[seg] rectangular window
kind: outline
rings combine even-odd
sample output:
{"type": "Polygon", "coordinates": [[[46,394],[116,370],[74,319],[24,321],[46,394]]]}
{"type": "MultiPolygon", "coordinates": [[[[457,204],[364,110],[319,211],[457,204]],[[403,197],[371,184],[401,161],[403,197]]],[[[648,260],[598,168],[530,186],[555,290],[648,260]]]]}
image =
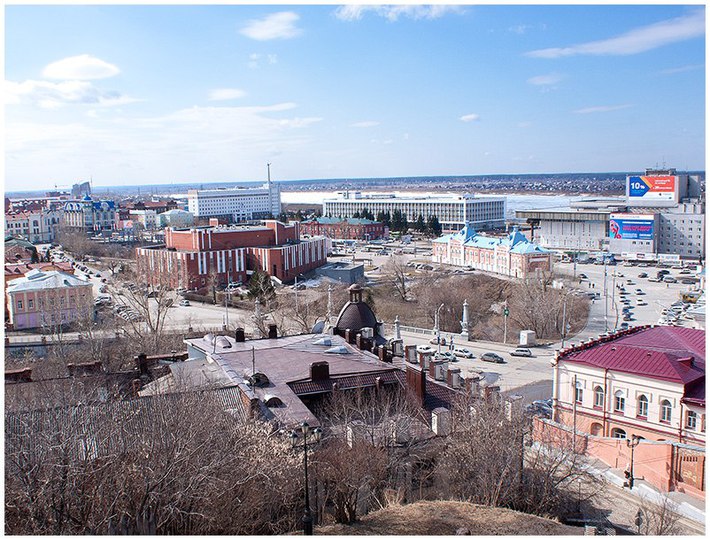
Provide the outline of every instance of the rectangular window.
{"type": "Polygon", "coordinates": [[[22,300],[17,300],[17,308],[18,310],[22,310],[23,308],[23,304],[22,300]]]}
{"type": "Polygon", "coordinates": [[[614,408],[615,412],[619,412],[623,413],[624,412],[625,404],[625,398],[620,396],[615,396],[614,408]]]}
{"type": "Polygon", "coordinates": [[[695,430],[697,427],[697,414],[693,411],[688,411],[686,419],[686,428],[688,429],[695,430]]]}
{"type": "Polygon", "coordinates": [[[34,307],[34,300],[32,299],[28,299],[28,309],[33,309],[34,307]]]}

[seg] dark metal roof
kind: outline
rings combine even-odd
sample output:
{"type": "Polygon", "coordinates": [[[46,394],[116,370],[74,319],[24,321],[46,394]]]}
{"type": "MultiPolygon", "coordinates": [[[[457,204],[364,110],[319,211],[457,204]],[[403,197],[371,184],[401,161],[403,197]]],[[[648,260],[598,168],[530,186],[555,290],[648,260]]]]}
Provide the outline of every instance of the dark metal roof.
{"type": "Polygon", "coordinates": [[[377,324],[377,320],[375,315],[370,306],[363,302],[348,302],[342,309],[336,321],[336,328],[344,331],[348,328],[357,333],[363,328],[376,328],[377,324]]]}
{"type": "Polygon", "coordinates": [[[383,371],[371,373],[365,373],[340,377],[332,377],[326,380],[314,381],[297,381],[288,384],[296,395],[304,395],[331,392],[335,383],[339,384],[337,389],[344,390],[358,388],[371,387],[375,386],[378,376],[383,384],[388,384],[399,383],[399,379],[396,372],[399,370],[394,369],[391,371],[383,371]]]}

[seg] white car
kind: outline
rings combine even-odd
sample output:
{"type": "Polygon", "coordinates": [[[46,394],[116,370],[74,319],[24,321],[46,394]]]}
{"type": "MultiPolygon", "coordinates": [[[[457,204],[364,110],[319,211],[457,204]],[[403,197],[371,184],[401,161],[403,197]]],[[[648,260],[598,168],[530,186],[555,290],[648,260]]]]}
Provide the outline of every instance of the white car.
{"type": "Polygon", "coordinates": [[[475,356],[469,349],[465,348],[455,348],[454,351],[454,355],[459,357],[468,358],[475,358],[475,356]]]}
{"type": "Polygon", "coordinates": [[[530,349],[526,348],[517,348],[509,353],[511,356],[532,357],[532,353],[530,349]]]}
{"type": "Polygon", "coordinates": [[[185,299],[184,299],[178,304],[181,306],[186,307],[190,306],[190,304],[189,300],[185,299]]]}

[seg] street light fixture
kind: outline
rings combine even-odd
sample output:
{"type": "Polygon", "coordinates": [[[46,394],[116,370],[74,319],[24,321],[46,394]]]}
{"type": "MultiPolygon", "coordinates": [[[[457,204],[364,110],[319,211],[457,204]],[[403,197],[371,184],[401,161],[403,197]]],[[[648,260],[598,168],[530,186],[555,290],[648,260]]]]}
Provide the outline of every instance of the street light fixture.
{"type": "Polygon", "coordinates": [[[318,443],[321,440],[322,432],[321,428],[317,427],[311,431],[309,424],[305,421],[300,424],[300,435],[296,430],[292,430],[289,435],[291,443],[294,448],[296,448],[302,435],[302,444],[304,455],[305,496],[305,505],[304,514],[302,518],[303,530],[303,535],[313,535],[313,519],[310,506],[309,496],[308,473],[308,446],[318,443]]]}
{"type": "Polygon", "coordinates": [[[627,439],[626,442],[627,446],[631,449],[630,466],[629,470],[627,473],[628,481],[628,485],[629,489],[633,489],[634,485],[634,450],[636,446],[640,443],[641,437],[637,435],[632,435],[631,440],[627,439]]]}

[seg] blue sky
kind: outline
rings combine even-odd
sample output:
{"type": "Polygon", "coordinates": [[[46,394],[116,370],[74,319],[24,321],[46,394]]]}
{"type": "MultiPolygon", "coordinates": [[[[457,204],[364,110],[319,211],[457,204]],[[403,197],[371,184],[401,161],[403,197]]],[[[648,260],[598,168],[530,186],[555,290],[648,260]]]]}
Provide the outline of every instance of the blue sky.
{"type": "Polygon", "coordinates": [[[387,6],[258,5],[250,6],[14,6],[5,7],[5,174],[7,190],[50,188],[92,178],[96,185],[263,180],[270,161],[273,179],[292,179],[639,170],[662,163],[682,169],[705,169],[705,13],[703,5],[387,6]]]}

